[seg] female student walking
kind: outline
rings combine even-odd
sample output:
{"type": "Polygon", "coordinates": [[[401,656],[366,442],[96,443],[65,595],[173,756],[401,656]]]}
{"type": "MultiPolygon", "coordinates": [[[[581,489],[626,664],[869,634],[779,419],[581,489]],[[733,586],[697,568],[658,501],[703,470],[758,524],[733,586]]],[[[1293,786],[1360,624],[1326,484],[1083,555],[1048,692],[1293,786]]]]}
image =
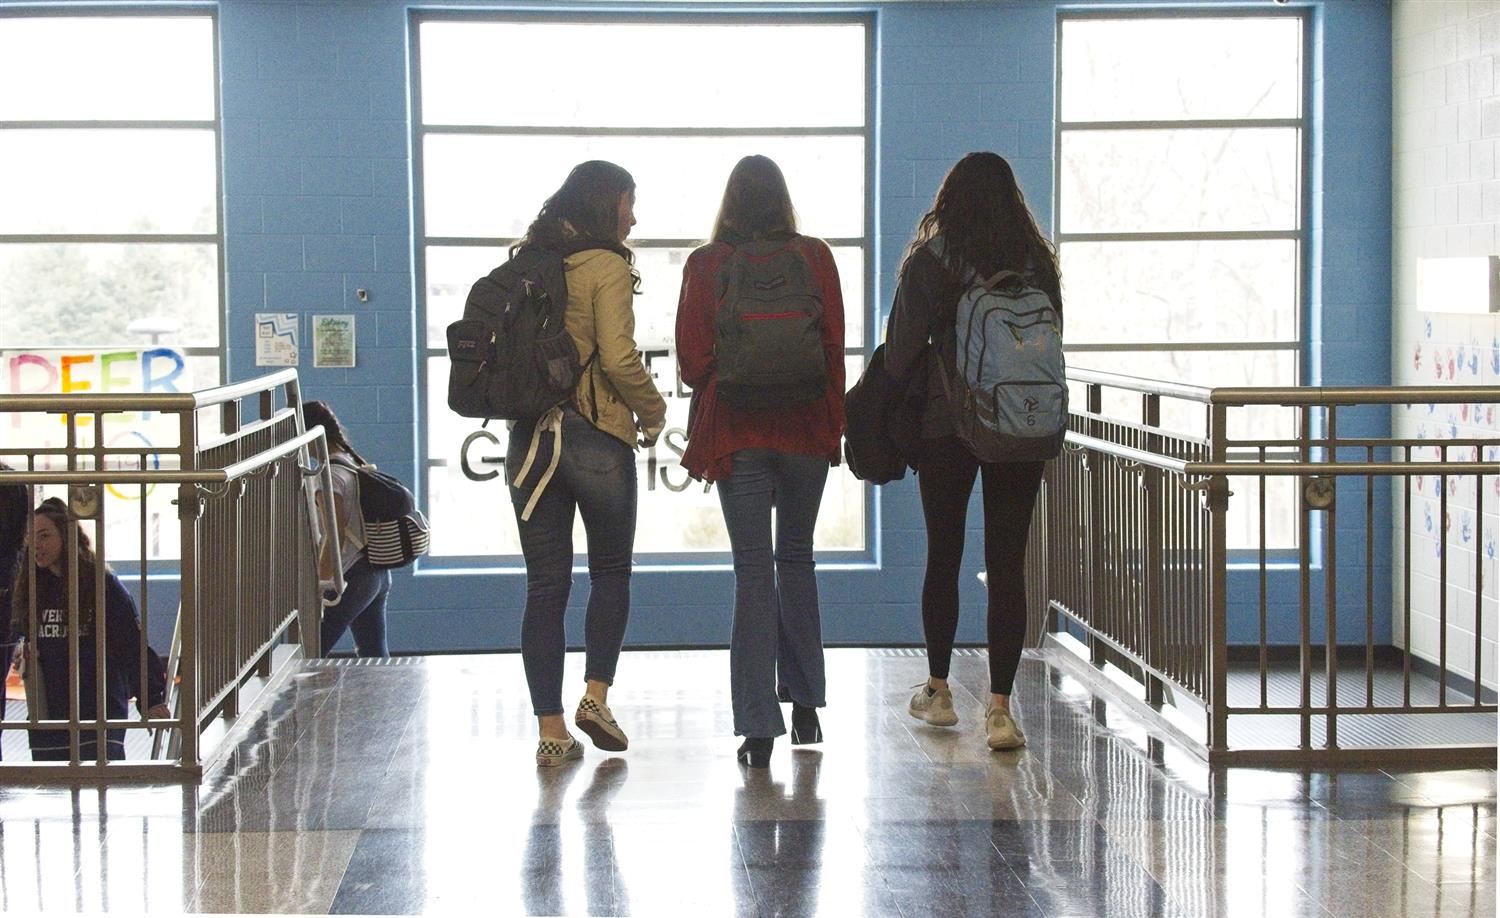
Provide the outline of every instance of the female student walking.
{"type": "Polygon", "coordinates": [[[1055,251],[1036,225],[1009,164],[996,153],[974,152],[957,161],[942,183],[931,210],[921,218],[903,265],[886,336],[886,364],[893,378],[903,378],[931,343],[938,359],[928,362],[927,396],[914,460],[928,538],[928,549],[922,595],[922,615],[930,676],[908,703],[911,715],[932,725],[949,726],[958,723],[947,678],[959,611],[959,576],[964,543],[966,512],[976,476],[983,478],[983,495],[990,697],[985,718],[988,745],[993,749],[1019,748],[1026,740],[1011,711],[1011,695],[1026,628],[1024,561],[1029,524],[1043,469],[1043,462],[980,462],[956,435],[953,410],[945,391],[943,373],[953,374],[955,363],[955,312],[967,276],[991,277],[1003,270],[1018,272],[1045,293],[1061,316],[1060,280],[1055,251]]]}
{"type": "MultiPolygon", "coordinates": [[[[302,406],[305,429],[323,427],[329,455],[336,519],[331,529],[325,526],[325,532],[337,532],[346,588],[337,603],[324,609],[320,630],[321,649],[325,657],[342,638],[346,630],[352,631],[358,657],[390,657],[386,635],[386,608],[391,585],[390,570],[372,566],[365,554],[366,542],[356,468],[367,464],[352,446],[345,430],[330,407],[322,401],[309,401],[302,406]]],[[[332,553],[320,553],[320,575],[325,582],[332,580],[332,570],[322,570],[332,553]]]]}
{"type": "Polygon", "coordinates": [[[775,737],[786,732],[778,701],[792,702],[792,743],[815,743],[823,739],[816,709],[826,704],[824,664],[813,549],[814,528],[830,464],[837,464],[844,421],[844,316],[839,276],[829,247],[821,240],[799,234],[787,186],[780,168],[766,156],[746,156],[730,173],[710,242],[694,251],[685,264],[676,325],[676,343],[682,378],[694,391],[695,400],[682,465],[696,478],[716,483],[731,544],[736,587],[730,659],[735,734],[746,737],[736,756],[750,767],[767,768],[775,737]]]}
{"type": "Polygon", "coordinates": [[[567,293],[564,324],[586,366],[571,398],[537,422],[517,424],[511,429],[506,465],[528,579],[521,638],[523,660],[540,736],[536,757],[538,766],[554,766],[582,756],[582,745],[568,732],[561,699],[565,651],[564,615],[571,587],[574,512],[581,515],[587,540],[590,589],[585,622],[585,691],[573,720],[601,750],[622,751],[629,743],[607,704],[629,615],[631,568],[637,509],[636,445],[652,446],[665,424],[665,403],[646,370],[634,338],[633,298],[639,284],[632,252],[623,245],[634,223],[635,181],[625,169],[606,161],[587,161],[573,168],[560,189],[548,198],[511,255],[536,247],[563,252],[567,293]],[[556,451],[557,464],[550,477],[515,480],[523,468],[549,466],[532,452],[544,439],[556,451]],[[557,430],[557,437],[533,438],[538,426],[557,430]]]}

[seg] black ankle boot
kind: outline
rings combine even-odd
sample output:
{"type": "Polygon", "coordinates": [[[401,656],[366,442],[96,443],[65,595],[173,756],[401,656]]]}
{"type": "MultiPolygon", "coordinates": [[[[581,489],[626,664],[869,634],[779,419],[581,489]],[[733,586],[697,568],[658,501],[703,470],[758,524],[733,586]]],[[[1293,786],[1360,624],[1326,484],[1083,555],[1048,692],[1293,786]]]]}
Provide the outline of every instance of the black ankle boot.
{"type": "Polygon", "coordinates": [[[823,738],[816,708],[803,706],[794,702],[792,706],[790,735],[792,745],[803,745],[823,742],[823,738]]]}
{"type": "Polygon", "coordinates": [[[765,769],[769,767],[774,741],[773,737],[761,738],[747,737],[737,751],[737,761],[749,767],[765,769]]]}

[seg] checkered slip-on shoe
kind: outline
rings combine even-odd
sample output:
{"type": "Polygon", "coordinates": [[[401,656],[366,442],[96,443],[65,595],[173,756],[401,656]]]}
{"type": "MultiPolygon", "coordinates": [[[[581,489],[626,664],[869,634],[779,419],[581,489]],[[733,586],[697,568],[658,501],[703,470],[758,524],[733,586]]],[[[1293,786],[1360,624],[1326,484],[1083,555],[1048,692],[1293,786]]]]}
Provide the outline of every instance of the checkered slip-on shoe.
{"type": "Polygon", "coordinates": [[[615,752],[627,750],[628,746],[628,738],[616,722],[607,706],[586,694],[580,702],[575,715],[575,722],[579,729],[589,736],[596,747],[602,750],[615,752]]]}
{"type": "Polygon", "coordinates": [[[536,756],[536,764],[540,767],[550,767],[559,766],[569,761],[580,759],[583,755],[583,745],[571,736],[565,741],[542,738],[538,744],[536,756]]]}

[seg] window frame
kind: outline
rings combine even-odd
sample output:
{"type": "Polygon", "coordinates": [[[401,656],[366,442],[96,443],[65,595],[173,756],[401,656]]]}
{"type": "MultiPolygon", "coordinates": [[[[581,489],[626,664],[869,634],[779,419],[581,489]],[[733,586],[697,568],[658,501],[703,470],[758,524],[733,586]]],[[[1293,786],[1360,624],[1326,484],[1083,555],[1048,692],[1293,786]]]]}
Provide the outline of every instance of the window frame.
{"type": "MultiPolygon", "coordinates": [[[[16,244],[178,244],[211,245],[215,246],[218,342],[216,346],[197,345],[176,347],[186,357],[213,357],[217,359],[217,377],[210,385],[221,385],[226,377],[228,356],[226,243],[221,84],[222,80],[219,10],[207,7],[159,7],[133,6],[47,6],[0,8],[0,21],[11,19],[97,19],[101,18],[208,19],[210,31],[213,90],[213,110],[210,119],[82,119],[0,120],[0,133],[12,130],[209,130],[213,136],[215,228],[211,233],[0,233],[0,246],[16,244]]],[[[38,351],[70,349],[64,346],[38,346],[19,341],[16,345],[38,351]]],[[[210,381],[194,381],[197,387],[206,387],[210,381]]]]}
{"type": "MultiPolygon", "coordinates": [[[[425,138],[430,135],[621,137],[851,136],[864,142],[863,237],[825,237],[829,247],[859,249],[863,258],[863,302],[845,302],[845,312],[858,308],[863,314],[863,341],[845,344],[844,355],[867,362],[879,341],[875,300],[876,255],[875,137],[876,18],[871,12],[799,12],[793,16],[731,12],[692,12],[634,13],[561,11],[411,10],[408,17],[409,79],[411,137],[414,327],[419,339],[416,344],[418,501],[430,511],[428,479],[432,469],[450,466],[450,461],[431,458],[428,361],[446,355],[446,349],[427,341],[427,253],[430,246],[460,247],[467,246],[509,247],[514,237],[427,236],[423,179],[425,138]],[[420,28],[428,22],[678,25],[750,25],[831,24],[858,25],[864,30],[864,114],[860,126],[738,127],[599,127],[515,125],[426,125],[422,113],[421,51],[420,28]]],[[[874,488],[862,482],[863,516],[863,548],[816,551],[816,558],[825,569],[868,567],[880,557],[879,503],[874,488]]],[[[723,550],[695,552],[636,551],[636,570],[727,570],[733,560],[727,547],[723,550]]],[[[524,573],[524,559],[518,554],[425,556],[416,562],[418,568],[439,571],[479,570],[501,573],[524,573]]],[[[703,238],[632,237],[628,244],[633,250],[685,248],[691,250],[703,244],[703,238]]]]}
{"type": "MultiPolygon", "coordinates": [[[[1161,9],[1063,10],[1057,14],[1054,86],[1054,160],[1056,168],[1052,199],[1055,222],[1053,239],[1060,257],[1066,243],[1290,241],[1295,245],[1292,312],[1294,337],[1287,341],[1146,341],[1119,343],[1070,343],[1064,347],[1069,355],[1096,353],[1230,352],[1289,353],[1293,356],[1294,379],[1289,384],[1297,387],[1311,374],[1306,334],[1311,322],[1306,310],[1312,301],[1310,249],[1316,243],[1312,223],[1314,129],[1313,24],[1308,9],[1205,9],[1165,8],[1161,9]],[[1061,230],[1063,138],[1068,132],[1115,131],[1231,130],[1241,128],[1287,128],[1297,131],[1295,230],[1237,230],[1068,232],[1061,230]],[[1293,19],[1299,22],[1298,116],[1294,118],[1243,118],[1094,121],[1063,121],[1063,37],[1068,22],[1111,20],[1184,20],[1293,19]]],[[[1296,540],[1292,545],[1231,547],[1230,559],[1242,564],[1261,554],[1279,563],[1294,559],[1298,552],[1296,540]]],[[[1270,458],[1295,459],[1298,453],[1297,446],[1269,450],[1270,458]]],[[[1322,532],[1316,526],[1310,536],[1315,545],[1322,532]]],[[[1302,430],[1289,431],[1289,440],[1302,436],[1302,430]]]]}
{"type": "Polygon", "coordinates": [[[1310,300],[1308,261],[1312,189],[1311,130],[1312,82],[1309,76],[1312,49],[1310,19],[1306,11],[1295,9],[1280,10],[1206,9],[1059,11],[1055,68],[1054,155],[1060,173],[1063,135],[1071,131],[1180,130],[1254,128],[1290,128],[1298,131],[1297,228],[1292,231],[1198,231],[1070,233],[1062,231],[1062,181],[1053,181],[1053,210],[1057,224],[1052,238],[1059,251],[1067,243],[1207,241],[1292,241],[1296,246],[1293,314],[1295,323],[1295,337],[1292,341],[1150,342],[1068,344],[1069,353],[1108,352],[1217,351],[1295,351],[1298,385],[1306,372],[1304,352],[1307,304],[1310,300]],[[1277,19],[1296,19],[1301,22],[1300,74],[1300,112],[1297,118],[1186,119],[1167,120],[1064,121],[1062,117],[1063,53],[1064,29],[1068,22],[1109,20],[1224,19],[1277,19]]]}

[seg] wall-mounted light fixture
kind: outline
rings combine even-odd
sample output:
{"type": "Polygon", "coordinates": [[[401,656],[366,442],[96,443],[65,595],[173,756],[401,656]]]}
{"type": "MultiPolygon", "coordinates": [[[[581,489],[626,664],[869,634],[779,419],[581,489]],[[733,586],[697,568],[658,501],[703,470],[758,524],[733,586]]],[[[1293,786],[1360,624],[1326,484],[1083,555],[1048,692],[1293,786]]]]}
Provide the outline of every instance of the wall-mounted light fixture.
{"type": "Polygon", "coordinates": [[[1417,258],[1417,289],[1418,309],[1427,312],[1479,314],[1500,313],[1500,255],[1483,256],[1417,258]]]}

